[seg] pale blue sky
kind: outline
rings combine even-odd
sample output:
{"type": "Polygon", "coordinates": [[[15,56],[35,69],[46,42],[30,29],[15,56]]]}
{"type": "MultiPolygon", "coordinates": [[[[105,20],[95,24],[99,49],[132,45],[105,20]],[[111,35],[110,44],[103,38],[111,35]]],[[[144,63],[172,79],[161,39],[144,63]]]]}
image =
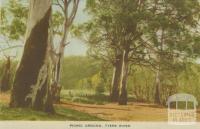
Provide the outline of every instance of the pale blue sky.
{"type": "MultiPolygon", "coordinates": [[[[85,55],[87,50],[87,48],[86,44],[82,41],[76,38],[72,38],[74,39],[69,39],[70,43],[66,48],[65,53],[65,55],[85,55]]],[[[76,15],[74,23],[77,24],[79,24],[87,21],[89,18],[87,14],[84,10],[84,9],[86,5],[86,0],[80,0],[79,9],[78,7],[77,15],[76,15]]]]}
{"type": "MultiPolygon", "coordinates": [[[[74,55],[86,55],[87,49],[87,48],[86,44],[82,41],[76,38],[68,38],[68,40],[70,43],[70,44],[66,46],[65,52],[65,56],[74,55]]],[[[89,17],[85,11],[84,13],[84,9],[86,4],[86,0],[80,0],[79,6],[76,17],[75,16],[74,24],[79,24],[85,22],[89,19],[89,17]]],[[[13,53],[10,55],[15,55],[16,52],[18,56],[20,56],[23,50],[23,48],[19,48],[16,50],[8,51],[5,53],[13,53]]],[[[0,5],[4,5],[8,0],[0,0],[0,5]]],[[[1,44],[0,45],[0,46],[4,48],[5,45],[1,44]]],[[[0,42],[4,41],[3,40],[0,36],[0,42]]],[[[21,42],[20,40],[19,44],[21,42]]],[[[23,0],[25,1],[27,0],[23,0]]]]}

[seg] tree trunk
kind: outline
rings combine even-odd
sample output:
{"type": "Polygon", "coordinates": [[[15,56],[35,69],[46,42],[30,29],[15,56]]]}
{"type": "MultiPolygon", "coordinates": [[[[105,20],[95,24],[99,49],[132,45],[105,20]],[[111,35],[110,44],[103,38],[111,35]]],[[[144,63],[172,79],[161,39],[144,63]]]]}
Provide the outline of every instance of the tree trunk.
{"type": "MultiPolygon", "coordinates": [[[[51,71],[51,81],[52,79],[51,88],[52,99],[54,103],[56,103],[60,101],[60,95],[57,94],[60,94],[59,88],[60,86],[58,84],[58,77],[59,79],[58,74],[59,76],[58,69],[58,60],[60,59],[59,57],[60,55],[56,53],[56,51],[54,47],[53,40],[53,34],[54,36],[53,32],[52,25],[51,25],[49,33],[49,55],[52,66],[51,71]]],[[[52,19],[50,19],[50,24],[52,24],[52,19]]]]}
{"type": "Polygon", "coordinates": [[[2,75],[3,73],[1,80],[0,87],[0,91],[5,92],[9,90],[10,88],[11,74],[11,64],[10,57],[7,57],[6,63],[4,64],[2,68],[3,68],[3,72],[2,75]]]}
{"type": "Polygon", "coordinates": [[[51,14],[51,0],[30,0],[30,8],[29,19],[26,32],[25,46],[22,58],[18,68],[15,76],[11,98],[10,107],[20,107],[24,108],[30,107],[34,109],[48,112],[53,113],[54,111],[49,90],[49,79],[48,75],[49,71],[48,56],[48,35],[49,21],[51,14]]]}
{"type": "Polygon", "coordinates": [[[61,77],[61,69],[62,65],[61,65],[63,61],[64,57],[64,52],[66,43],[65,45],[65,43],[68,33],[68,28],[65,28],[64,31],[64,35],[61,41],[59,51],[58,58],[57,62],[55,66],[55,72],[54,70],[55,74],[55,80],[53,85],[54,89],[53,94],[53,99],[55,103],[59,103],[60,101],[60,94],[62,86],[60,85],[61,77]]]}
{"type": "Polygon", "coordinates": [[[156,92],[155,90],[155,95],[154,102],[158,104],[161,104],[160,94],[161,82],[160,74],[160,70],[157,70],[156,75],[155,84],[156,92]]]}
{"type": "Polygon", "coordinates": [[[127,93],[127,86],[128,70],[128,52],[129,54],[128,50],[124,50],[123,55],[122,71],[120,82],[120,92],[119,101],[119,105],[127,105],[128,98],[127,93]]]}
{"type": "Polygon", "coordinates": [[[56,64],[55,68],[56,67],[55,71],[56,75],[56,79],[54,83],[54,89],[55,91],[53,93],[54,102],[60,102],[60,94],[62,86],[60,85],[62,64],[64,56],[64,54],[65,46],[67,45],[66,42],[69,31],[69,28],[72,24],[77,12],[78,7],[80,0],[65,0],[63,1],[64,3],[62,7],[64,15],[64,21],[63,28],[64,28],[62,37],[59,48],[58,60],[57,60],[56,64]],[[72,11],[70,12],[67,10],[71,9],[72,11]],[[72,6],[70,6],[70,3],[72,3],[72,6]]]}
{"type": "MultiPolygon", "coordinates": [[[[156,72],[155,87],[156,88],[154,102],[158,104],[161,104],[161,95],[160,97],[161,93],[160,95],[161,87],[161,66],[160,62],[162,62],[163,56],[162,57],[163,51],[164,37],[164,28],[161,29],[160,46],[160,53],[158,53],[157,57],[159,64],[158,63],[158,68],[156,72]]],[[[159,40],[159,35],[157,35],[158,40],[157,38],[158,42],[159,40]]]]}
{"type": "Polygon", "coordinates": [[[110,98],[111,102],[117,102],[119,98],[119,93],[120,79],[122,68],[122,57],[124,56],[120,55],[117,55],[116,58],[116,60],[114,64],[113,74],[112,83],[110,98]]]}

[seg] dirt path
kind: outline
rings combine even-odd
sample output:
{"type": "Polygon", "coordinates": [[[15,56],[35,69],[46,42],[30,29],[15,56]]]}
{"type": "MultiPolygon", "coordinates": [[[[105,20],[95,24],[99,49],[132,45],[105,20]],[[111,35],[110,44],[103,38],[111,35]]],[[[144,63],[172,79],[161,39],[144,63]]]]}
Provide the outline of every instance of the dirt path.
{"type": "Polygon", "coordinates": [[[10,94],[8,93],[4,93],[0,92],[0,102],[3,103],[9,103],[10,99],[10,94]]]}
{"type": "MultiPolygon", "coordinates": [[[[119,106],[118,104],[114,103],[102,105],[97,105],[85,104],[73,103],[63,102],[59,105],[66,107],[67,108],[69,108],[94,115],[100,118],[102,118],[106,120],[119,121],[167,121],[167,109],[163,107],[154,104],[138,103],[128,103],[128,105],[124,106],[119,106]]],[[[198,110],[197,120],[200,121],[200,110],[198,110]]]]}
{"type": "Polygon", "coordinates": [[[130,103],[126,106],[119,106],[118,104],[114,103],[102,105],[81,104],[75,103],[70,103],[62,102],[60,105],[62,106],[83,112],[85,112],[107,120],[122,121],[166,121],[167,119],[167,109],[165,108],[163,108],[157,105],[140,103],[130,103]]]}

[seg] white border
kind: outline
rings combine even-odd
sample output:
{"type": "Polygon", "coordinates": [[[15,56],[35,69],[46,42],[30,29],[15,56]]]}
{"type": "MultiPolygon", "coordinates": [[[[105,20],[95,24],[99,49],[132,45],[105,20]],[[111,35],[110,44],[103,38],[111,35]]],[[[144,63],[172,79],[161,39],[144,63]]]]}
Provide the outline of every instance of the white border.
{"type": "Polygon", "coordinates": [[[166,122],[122,122],[118,121],[112,122],[103,122],[95,121],[91,122],[87,121],[65,121],[61,122],[53,121],[38,121],[34,122],[28,121],[1,121],[0,124],[0,129],[200,129],[200,122],[193,125],[171,125],[166,122]],[[108,127],[110,125],[114,125],[118,127],[108,127]],[[101,127],[93,127],[96,125],[101,125],[101,127]],[[85,127],[88,125],[90,125],[90,127],[85,127]],[[121,126],[124,125],[123,127],[121,126]]]}

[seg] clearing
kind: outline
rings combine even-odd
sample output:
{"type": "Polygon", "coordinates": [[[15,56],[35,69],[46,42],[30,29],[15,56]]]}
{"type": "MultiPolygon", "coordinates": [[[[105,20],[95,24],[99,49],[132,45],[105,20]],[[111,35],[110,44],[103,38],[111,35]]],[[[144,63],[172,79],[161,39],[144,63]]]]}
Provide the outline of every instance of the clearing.
{"type": "MultiPolygon", "coordinates": [[[[99,118],[106,119],[104,120],[119,121],[167,121],[168,118],[167,109],[166,107],[159,106],[161,105],[143,103],[133,102],[129,102],[128,105],[125,106],[119,105],[116,103],[111,103],[103,105],[85,104],[65,102],[62,102],[60,105],[66,108],[74,109],[75,110],[97,116],[99,118]]],[[[197,110],[197,121],[200,121],[200,110],[197,110]]]]}

